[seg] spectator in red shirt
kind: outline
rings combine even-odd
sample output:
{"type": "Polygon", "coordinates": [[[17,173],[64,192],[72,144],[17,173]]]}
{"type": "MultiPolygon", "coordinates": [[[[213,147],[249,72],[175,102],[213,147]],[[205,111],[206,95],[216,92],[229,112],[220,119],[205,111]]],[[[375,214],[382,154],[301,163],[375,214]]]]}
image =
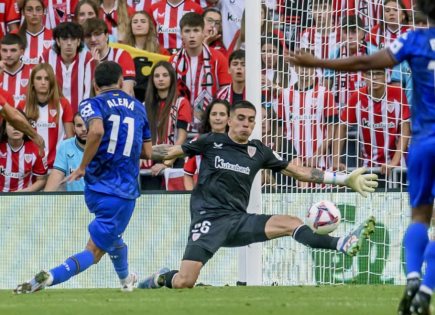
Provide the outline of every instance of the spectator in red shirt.
{"type": "Polygon", "coordinates": [[[52,168],[54,161],[58,144],[65,138],[69,138],[74,136],[73,125],[73,116],[70,104],[64,97],[61,97],[53,70],[49,64],[43,63],[36,66],[32,71],[30,79],[26,101],[19,102],[18,108],[24,110],[27,116],[36,130],[44,139],[46,146],[46,152],[48,167],[52,168]]]}
{"type": "Polygon", "coordinates": [[[194,116],[194,121],[191,131],[197,132],[204,110],[211,101],[221,87],[231,83],[231,77],[228,71],[228,61],[220,52],[203,44],[204,38],[204,21],[201,15],[193,12],[189,12],[183,16],[180,22],[181,33],[184,46],[176,55],[171,56],[170,60],[176,70],[179,85],[184,89],[180,90],[188,97],[193,108],[194,116]]]}
{"type": "Polygon", "coordinates": [[[134,9],[128,6],[125,0],[100,0],[100,9],[99,16],[104,20],[107,25],[109,35],[112,35],[113,40],[116,42],[124,42],[126,33],[128,28],[129,18],[135,13],[134,9]]]}
{"type": "Polygon", "coordinates": [[[103,20],[96,18],[86,19],[83,27],[85,42],[92,55],[95,62],[97,63],[105,61],[114,61],[119,64],[120,64],[123,70],[123,79],[122,90],[133,97],[134,95],[135,78],[136,76],[134,63],[129,53],[119,48],[113,48],[108,45],[109,41],[109,35],[107,25],[103,20]]]}
{"type": "Polygon", "coordinates": [[[82,0],[80,1],[79,1],[75,8],[74,13],[75,22],[81,25],[88,19],[93,18],[97,18],[99,14],[99,9],[97,5],[94,0],[82,0]]]}
{"type": "Polygon", "coordinates": [[[221,52],[224,56],[228,57],[228,54],[222,40],[222,17],[221,13],[218,8],[213,7],[205,9],[202,15],[204,19],[204,35],[205,33],[204,43],[210,47],[215,49],[221,52]]]}
{"type": "Polygon", "coordinates": [[[0,138],[0,192],[35,192],[41,190],[44,186],[46,181],[47,167],[46,158],[39,155],[37,146],[26,136],[21,132],[17,130],[9,123],[4,120],[1,125],[0,138]]]}
{"type": "Polygon", "coordinates": [[[0,13],[0,39],[9,32],[14,32],[12,31],[17,30],[20,23],[20,13],[16,1],[8,0],[0,0],[0,7],[4,8],[0,13]]]}

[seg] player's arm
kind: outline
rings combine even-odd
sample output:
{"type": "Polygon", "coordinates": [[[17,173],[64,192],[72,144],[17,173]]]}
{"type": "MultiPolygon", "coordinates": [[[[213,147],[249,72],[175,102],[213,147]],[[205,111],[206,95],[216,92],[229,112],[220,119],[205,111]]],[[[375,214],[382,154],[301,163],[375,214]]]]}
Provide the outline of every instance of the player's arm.
{"type": "Polygon", "coordinates": [[[185,154],[181,147],[181,145],[174,145],[162,144],[160,145],[154,145],[152,148],[152,160],[159,161],[166,160],[170,160],[183,157],[185,156],[185,154]]]}
{"type": "Polygon", "coordinates": [[[1,112],[0,110],[0,115],[7,121],[16,129],[22,132],[28,136],[38,147],[40,156],[44,156],[44,152],[45,146],[43,138],[35,131],[27,120],[18,110],[6,103],[4,103],[1,112]]]}
{"type": "Polygon", "coordinates": [[[367,55],[353,56],[348,58],[332,59],[320,59],[315,57],[311,54],[303,51],[289,52],[289,60],[294,65],[316,68],[323,68],[332,69],[338,71],[347,71],[351,72],[360,71],[364,71],[374,69],[383,69],[392,67],[398,63],[393,57],[388,49],[384,49],[372,55],[367,55]]]}
{"type": "Polygon", "coordinates": [[[92,160],[97,152],[101,142],[104,135],[104,127],[102,119],[97,117],[90,120],[88,124],[88,131],[86,144],[84,152],[80,166],[68,177],[68,181],[71,182],[79,179],[83,177],[85,173],[85,169],[92,160]]]}
{"type": "Polygon", "coordinates": [[[315,168],[309,168],[288,163],[287,167],[280,172],[283,174],[292,177],[300,181],[316,183],[332,184],[346,186],[361,194],[362,196],[367,197],[367,192],[374,192],[376,187],[378,186],[376,174],[363,174],[366,170],[363,168],[359,168],[348,174],[341,174],[334,172],[323,171],[315,168]]]}
{"type": "Polygon", "coordinates": [[[49,192],[58,191],[61,184],[65,177],[65,173],[57,169],[52,169],[52,170],[47,180],[46,186],[45,186],[44,190],[45,192],[49,192]]]}
{"type": "Polygon", "coordinates": [[[150,141],[145,141],[147,142],[143,142],[142,147],[140,158],[143,159],[152,159],[153,149],[152,142],[150,141]]]}

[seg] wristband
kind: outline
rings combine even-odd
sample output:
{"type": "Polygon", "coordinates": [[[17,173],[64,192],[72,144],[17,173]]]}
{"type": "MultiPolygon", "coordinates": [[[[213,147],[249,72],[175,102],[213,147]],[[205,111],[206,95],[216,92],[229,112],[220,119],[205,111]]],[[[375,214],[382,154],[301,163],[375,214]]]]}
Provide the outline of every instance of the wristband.
{"type": "Polygon", "coordinates": [[[341,174],[334,172],[325,171],[324,174],[324,178],[323,183],[327,184],[340,185],[345,185],[348,175],[346,174],[341,174]]]}

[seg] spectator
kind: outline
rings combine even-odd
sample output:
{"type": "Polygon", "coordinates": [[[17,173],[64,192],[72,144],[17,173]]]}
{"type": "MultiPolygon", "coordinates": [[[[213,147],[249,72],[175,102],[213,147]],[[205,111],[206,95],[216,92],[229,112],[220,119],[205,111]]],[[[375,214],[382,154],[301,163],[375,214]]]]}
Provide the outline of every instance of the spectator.
{"type": "Polygon", "coordinates": [[[222,86],[227,85],[231,83],[231,78],[228,71],[228,61],[221,53],[203,44],[204,38],[204,21],[201,15],[193,12],[189,12],[182,17],[180,25],[184,46],[178,53],[172,56],[170,60],[176,70],[179,86],[184,87],[183,94],[187,95],[193,108],[194,118],[193,125],[191,131],[197,132],[199,124],[202,119],[202,115],[205,109],[222,86]]]}
{"type": "Polygon", "coordinates": [[[269,13],[268,15],[269,10],[267,6],[263,3],[261,6],[261,36],[278,38],[279,42],[282,47],[283,51],[287,51],[287,46],[285,42],[285,35],[278,29],[274,27],[274,23],[273,21],[269,19],[269,13]]]}
{"type": "Polygon", "coordinates": [[[224,87],[218,91],[216,99],[226,100],[231,104],[233,104],[246,99],[245,98],[245,51],[241,50],[236,50],[230,55],[229,62],[229,72],[231,76],[232,80],[231,84],[224,87]]]}
{"type": "Polygon", "coordinates": [[[45,142],[48,168],[51,169],[55,159],[57,147],[64,137],[68,138],[74,136],[72,121],[73,119],[70,105],[64,97],[61,97],[53,70],[49,64],[43,63],[35,66],[31,74],[26,100],[21,102],[17,108],[24,110],[27,116],[36,130],[38,134],[42,136],[45,142]]]}
{"type": "Polygon", "coordinates": [[[130,54],[122,49],[109,47],[109,35],[107,25],[103,20],[96,18],[92,18],[85,21],[83,27],[85,42],[93,57],[93,60],[97,63],[104,61],[113,61],[121,65],[123,70],[123,77],[122,90],[131,96],[134,96],[135,76],[136,78],[135,66],[130,54]]]}
{"type": "MultiPolygon", "coordinates": [[[[175,71],[170,63],[165,61],[158,61],[152,70],[145,97],[145,104],[147,111],[152,138],[153,145],[158,144],[163,144],[180,145],[186,142],[188,125],[192,120],[192,110],[189,102],[185,97],[178,96],[175,71]]],[[[162,163],[156,163],[151,168],[151,172],[152,176],[160,176],[167,166],[162,163]]],[[[182,165],[176,164],[175,167],[179,167],[182,165]]]]}
{"type": "Polygon", "coordinates": [[[334,124],[338,119],[338,112],[335,106],[333,94],[326,88],[318,84],[315,80],[314,73],[315,69],[296,67],[296,72],[298,76],[298,81],[293,87],[285,89],[282,94],[282,108],[279,109],[278,115],[283,121],[283,126],[286,138],[292,142],[298,157],[302,159],[304,164],[309,167],[326,168],[331,166],[330,156],[331,154],[331,146],[334,134],[334,124]]]}
{"type": "MultiPolygon", "coordinates": [[[[361,18],[354,16],[346,16],[342,18],[341,25],[341,34],[342,42],[339,48],[332,52],[330,56],[330,59],[340,58],[357,55],[371,55],[379,50],[373,45],[365,41],[366,33],[361,18]]],[[[327,86],[333,90],[336,94],[335,96],[338,107],[340,109],[344,108],[347,104],[350,94],[351,94],[366,85],[360,72],[351,73],[341,72],[337,74],[331,70],[324,70],[325,79],[328,81],[327,86]]]]}
{"type": "MultiPolygon", "coordinates": [[[[229,48],[231,44],[234,40],[236,33],[241,29],[242,25],[242,16],[244,15],[245,5],[245,0],[220,0],[217,6],[219,9],[223,18],[222,21],[222,28],[223,42],[228,51],[228,55],[234,50],[241,49],[245,48],[242,46],[237,46],[231,50],[229,48]]],[[[244,44],[244,37],[243,42],[244,44]]]]}
{"type": "MultiPolygon", "coordinates": [[[[362,164],[367,167],[381,167],[381,174],[387,174],[393,168],[402,165],[404,157],[407,151],[410,135],[410,109],[405,95],[401,87],[386,85],[386,74],[384,70],[374,70],[364,74],[368,84],[357,92],[353,93],[349,101],[349,105],[342,112],[340,116],[341,123],[334,138],[339,139],[339,143],[347,137],[346,124],[357,124],[359,137],[362,144],[362,164]]],[[[341,155],[341,143],[337,151],[339,158],[341,155]]],[[[333,161],[337,167],[338,160],[333,161]]]]}
{"type": "Polygon", "coordinates": [[[55,42],[51,50],[45,52],[42,56],[42,62],[46,62],[51,65],[56,76],[56,80],[63,96],[68,100],[71,105],[72,112],[77,112],[79,103],[84,99],[90,96],[92,78],[94,65],[92,61],[92,57],[90,53],[83,50],[84,43],[83,28],[79,25],[72,22],[66,22],[58,25],[53,31],[53,35],[55,42]]]}
{"type": "Polygon", "coordinates": [[[68,22],[72,22],[74,15],[74,10],[77,6],[78,0],[44,0],[46,9],[46,22],[45,24],[46,28],[54,30],[52,29],[56,28],[60,23],[68,22]]]}
{"type": "Polygon", "coordinates": [[[55,161],[51,172],[48,178],[44,191],[56,191],[60,190],[73,191],[84,191],[84,178],[73,182],[67,181],[64,188],[62,184],[61,184],[63,180],[79,167],[82,159],[87,137],[87,130],[84,122],[79,113],[75,113],[73,120],[75,137],[70,138],[62,141],[57,150],[55,161]]]}
{"type": "MultiPolygon", "coordinates": [[[[200,133],[203,134],[211,132],[216,133],[226,133],[228,130],[228,123],[230,108],[230,103],[225,100],[214,100],[207,107],[204,114],[204,118],[200,129],[200,133]]],[[[201,156],[192,156],[187,159],[184,168],[184,184],[185,190],[193,190],[195,183],[195,174],[198,173],[201,161],[201,156]]]]}
{"type": "Polygon", "coordinates": [[[45,9],[44,0],[24,0],[22,11],[23,13],[24,19],[19,31],[19,34],[25,42],[25,47],[23,59],[22,58],[23,63],[35,65],[39,63],[39,58],[45,50],[51,48],[53,41],[52,31],[46,28],[43,23],[43,18],[45,9]]]}
{"type": "Polygon", "coordinates": [[[414,10],[412,11],[413,15],[413,23],[414,28],[428,28],[429,26],[428,17],[420,11],[416,10],[414,10]]]}
{"type": "Polygon", "coordinates": [[[172,54],[176,53],[183,46],[179,24],[183,16],[188,12],[195,12],[199,14],[203,13],[202,8],[196,3],[191,0],[162,0],[152,5],[150,11],[156,24],[159,43],[172,54]]]}
{"type": "Polygon", "coordinates": [[[227,51],[222,41],[222,16],[219,10],[213,6],[209,8],[205,9],[202,15],[204,19],[204,33],[205,37],[204,40],[204,44],[221,52],[224,56],[228,57],[227,51]]]}
{"type": "Polygon", "coordinates": [[[150,13],[151,5],[158,2],[161,0],[127,0],[127,5],[132,8],[133,8],[135,12],[145,11],[150,13]]]}
{"type": "Polygon", "coordinates": [[[241,20],[241,24],[240,28],[236,31],[232,40],[229,44],[229,45],[227,50],[229,55],[230,54],[235,50],[245,50],[245,11],[243,11],[241,20]]]}
{"type": "Polygon", "coordinates": [[[0,7],[4,8],[0,13],[0,39],[6,34],[13,31],[17,30],[19,26],[20,22],[20,13],[18,7],[14,1],[8,0],[0,0],[0,7]]]}
{"type": "Polygon", "coordinates": [[[109,35],[112,35],[114,42],[125,42],[125,38],[129,23],[129,19],[134,13],[134,9],[128,6],[126,0],[100,0],[100,11],[99,16],[104,20],[107,25],[109,35]]]}
{"type": "Polygon", "coordinates": [[[81,25],[88,19],[93,18],[97,18],[99,14],[99,10],[98,6],[94,0],[82,0],[80,1],[79,1],[75,8],[74,12],[75,22],[81,25]]]}
{"type": "Polygon", "coordinates": [[[1,125],[0,140],[0,152],[3,152],[0,156],[0,192],[33,192],[41,190],[44,186],[46,181],[47,167],[45,157],[43,158],[39,155],[37,146],[32,142],[21,132],[17,130],[4,120],[1,125]]]}
{"type": "Polygon", "coordinates": [[[0,65],[0,78],[1,88],[13,95],[14,103],[10,104],[16,107],[20,101],[25,100],[32,65],[27,65],[22,62],[22,58],[24,53],[25,44],[20,36],[16,34],[7,34],[0,40],[0,54],[1,58],[0,65]]]}

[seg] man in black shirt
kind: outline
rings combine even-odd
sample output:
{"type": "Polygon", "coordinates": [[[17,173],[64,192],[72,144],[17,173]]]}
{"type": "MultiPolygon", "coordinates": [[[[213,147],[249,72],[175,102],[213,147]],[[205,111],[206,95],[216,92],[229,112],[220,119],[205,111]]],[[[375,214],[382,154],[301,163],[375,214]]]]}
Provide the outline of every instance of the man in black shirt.
{"type": "Polygon", "coordinates": [[[320,170],[293,165],[278,158],[271,149],[262,144],[261,140],[248,140],[255,125],[256,108],[250,102],[242,101],[231,106],[228,134],[209,133],[201,136],[195,141],[171,148],[163,159],[170,159],[185,155],[202,155],[202,159],[197,186],[192,193],[190,206],[191,216],[190,234],[179,272],[165,268],[149,277],[139,284],[139,288],[159,288],[163,286],[171,288],[189,288],[194,286],[201,269],[220,247],[237,247],[285,236],[291,236],[297,241],[309,247],[337,250],[352,256],[356,255],[361,246],[363,238],[368,238],[374,230],[375,223],[374,218],[370,217],[347,236],[341,238],[316,234],[298,218],[290,215],[268,215],[248,214],[246,210],[253,180],[258,171],[263,168],[279,171],[298,180],[317,183],[345,185],[365,196],[377,186],[377,178],[375,174],[362,175],[364,169],[358,169],[348,175],[325,172],[320,170]]]}

